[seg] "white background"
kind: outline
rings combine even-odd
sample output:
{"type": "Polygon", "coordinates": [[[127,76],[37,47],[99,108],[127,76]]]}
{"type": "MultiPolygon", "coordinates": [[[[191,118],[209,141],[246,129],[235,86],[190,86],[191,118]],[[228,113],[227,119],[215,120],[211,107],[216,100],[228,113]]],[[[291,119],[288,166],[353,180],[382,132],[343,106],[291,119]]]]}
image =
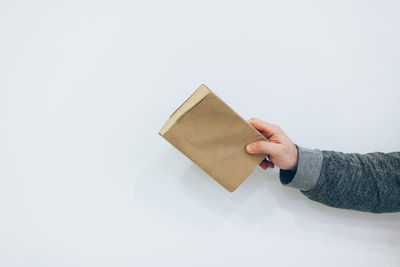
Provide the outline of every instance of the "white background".
{"type": "Polygon", "coordinates": [[[277,169],[266,172],[259,168],[233,193],[227,192],[157,134],[171,113],[203,82],[245,119],[255,116],[280,125],[296,143],[305,147],[361,153],[400,151],[400,74],[400,1],[216,1],[0,1],[0,266],[315,266],[400,266],[400,214],[379,215],[331,208],[309,200],[298,191],[281,185],[277,169]]]}

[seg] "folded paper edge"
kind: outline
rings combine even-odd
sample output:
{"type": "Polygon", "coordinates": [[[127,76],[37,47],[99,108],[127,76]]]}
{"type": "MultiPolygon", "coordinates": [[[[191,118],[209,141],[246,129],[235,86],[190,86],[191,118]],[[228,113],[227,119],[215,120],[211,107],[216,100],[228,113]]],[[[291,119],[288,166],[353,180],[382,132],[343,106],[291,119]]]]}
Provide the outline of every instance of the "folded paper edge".
{"type": "Polygon", "coordinates": [[[201,84],[177,109],[169,116],[169,118],[164,124],[159,131],[159,135],[163,136],[178,120],[202,101],[210,94],[213,93],[205,84],[201,84]],[[189,106],[185,107],[185,104],[192,98],[197,94],[195,93],[201,93],[205,94],[199,97],[202,97],[200,98],[195,102],[190,104],[189,106]],[[187,109],[182,111],[182,114],[175,118],[173,117],[183,106],[187,109]],[[199,91],[204,89],[204,92],[199,91]]]}

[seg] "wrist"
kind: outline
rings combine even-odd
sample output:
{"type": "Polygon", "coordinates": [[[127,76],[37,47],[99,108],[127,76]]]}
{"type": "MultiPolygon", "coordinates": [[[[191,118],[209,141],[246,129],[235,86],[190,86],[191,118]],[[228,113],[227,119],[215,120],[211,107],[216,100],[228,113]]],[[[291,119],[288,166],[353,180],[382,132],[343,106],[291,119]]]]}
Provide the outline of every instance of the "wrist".
{"type": "Polygon", "coordinates": [[[303,191],[307,191],[312,189],[316,184],[319,177],[322,164],[323,156],[322,152],[317,149],[309,149],[296,145],[298,152],[298,161],[296,170],[280,170],[280,179],[281,183],[289,186],[297,188],[303,191]]]}
{"type": "Polygon", "coordinates": [[[291,154],[292,154],[291,159],[292,159],[291,162],[290,166],[291,166],[288,170],[294,171],[297,170],[299,157],[299,153],[298,148],[296,144],[293,144],[293,148],[291,154]]]}

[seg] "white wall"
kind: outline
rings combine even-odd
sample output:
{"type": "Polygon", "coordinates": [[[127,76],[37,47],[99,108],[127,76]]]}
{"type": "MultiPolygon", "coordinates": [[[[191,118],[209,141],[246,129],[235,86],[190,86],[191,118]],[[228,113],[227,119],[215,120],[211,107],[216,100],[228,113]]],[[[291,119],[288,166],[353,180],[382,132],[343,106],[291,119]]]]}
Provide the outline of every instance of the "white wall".
{"type": "Polygon", "coordinates": [[[337,150],[347,152],[400,151],[400,123],[400,30],[399,1],[208,1],[85,1],[1,1],[0,10],[0,266],[308,266],[400,266],[400,214],[378,215],[330,208],[309,200],[296,190],[279,185],[277,170],[264,172],[259,167],[234,194],[227,192],[158,135],[158,131],[170,114],[203,82],[246,119],[255,116],[279,124],[295,142],[305,147],[337,150]]]}

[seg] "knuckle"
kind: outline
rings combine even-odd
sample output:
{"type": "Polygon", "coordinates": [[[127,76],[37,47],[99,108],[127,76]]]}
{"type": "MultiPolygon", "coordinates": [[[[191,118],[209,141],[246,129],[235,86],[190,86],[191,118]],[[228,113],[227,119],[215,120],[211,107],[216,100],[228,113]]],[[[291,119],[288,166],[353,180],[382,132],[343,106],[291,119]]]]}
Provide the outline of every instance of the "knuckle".
{"type": "Polygon", "coordinates": [[[255,144],[254,151],[257,153],[262,153],[264,150],[264,141],[259,141],[255,142],[255,144]]]}
{"type": "Polygon", "coordinates": [[[256,152],[260,151],[261,145],[259,141],[258,141],[254,143],[253,146],[253,151],[256,152]]]}
{"type": "Polygon", "coordinates": [[[283,131],[279,125],[274,125],[274,129],[275,131],[280,133],[283,132],[283,131]]]}

